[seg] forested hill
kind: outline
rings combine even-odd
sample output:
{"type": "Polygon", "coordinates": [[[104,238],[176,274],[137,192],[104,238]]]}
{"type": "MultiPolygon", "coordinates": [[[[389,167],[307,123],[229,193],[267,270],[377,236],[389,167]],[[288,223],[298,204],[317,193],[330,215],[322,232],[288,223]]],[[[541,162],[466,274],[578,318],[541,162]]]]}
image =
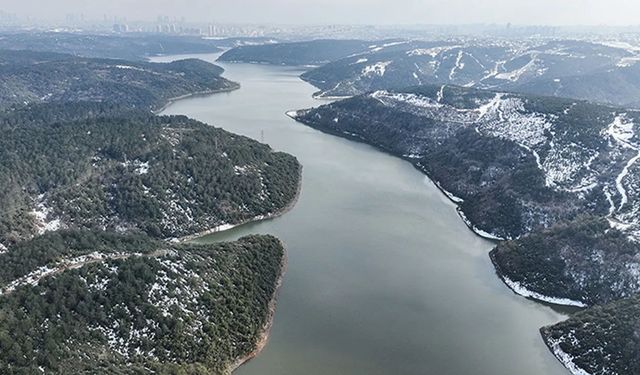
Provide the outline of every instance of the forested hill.
{"type": "MultiPolygon", "coordinates": [[[[236,224],[258,217],[265,217],[279,212],[291,204],[296,195],[299,182],[300,166],[293,156],[272,151],[267,145],[182,117],[155,116],[140,112],[59,123],[3,127],[0,142],[0,183],[0,243],[7,247],[19,241],[47,231],[63,228],[97,228],[121,232],[142,231],[158,238],[182,237],[227,224],[236,224]]],[[[73,111],[74,104],[59,107],[59,111],[73,111]]]]}
{"type": "Polygon", "coordinates": [[[576,314],[566,321],[541,329],[543,337],[549,348],[560,361],[575,374],[635,375],[640,373],[640,338],[637,333],[640,326],[640,295],[613,302],[609,304],[592,308],[576,314]]]}
{"type": "Polygon", "coordinates": [[[367,51],[372,42],[357,40],[315,40],[311,41],[268,44],[236,47],[222,54],[218,60],[228,62],[261,63],[281,65],[303,66],[324,64],[350,55],[367,51]]]}
{"type": "Polygon", "coordinates": [[[195,93],[208,93],[236,89],[238,85],[221,77],[223,69],[210,63],[194,59],[177,61],[165,64],[105,59],[84,58],[62,54],[43,52],[0,50],[0,109],[45,102],[83,102],[87,101],[119,104],[131,108],[156,109],[164,105],[169,99],[195,93]]]}
{"type": "MultiPolygon", "coordinates": [[[[479,234],[494,239],[511,239],[498,244],[490,255],[501,278],[516,292],[524,296],[553,303],[583,306],[592,306],[628,298],[640,293],[640,167],[637,163],[640,156],[640,141],[636,129],[640,116],[637,111],[599,105],[577,100],[480,90],[447,85],[425,85],[408,89],[392,91],[377,91],[319,107],[290,113],[296,119],[322,131],[368,143],[408,160],[431,177],[459,207],[459,212],[468,225],[479,234]]],[[[640,352],[640,343],[637,339],[637,320],[625,321],[623,317],[630,314],[629,303],[614,304],[604,310],[594,310],[599,316],[592,326],[571,332],[572,322],[544,331],[551,348],[568,368],[575,365],[591,373],[628,375],[636,372],[621,371],[620,362],[610,363],[607,356],[626,360],[640,352]],[[602,322],[605,312],[614,323],[610,328],[602,322]]],[[[592,321],[592,316],[585,314],[579,318],[592,321]]]]}
{"type": "MultiPolygon", "coordinates": [[[[17,51],[16,38],[0,37],[0,45],[14,50],[0,50],[0,271],[0,374],[45,374],[225,374],[258,351],[274,314],[276,293],[286,262],[281,241],[269,236],[250,236],[234,242],[203,246],[178,245],[176,240],[278,215],[295,203],[300,183],[301,166],[293,156],[275,151],[261,143],[182,116],[157,116],[152,114],[176,97],[232,90],[240,86],[221,77],[221,67],[196,59],[159,64],[140,61],[149,51],[151,38],[133,39],[62,34],[58,40],[50,34],[39,37],[25,33],[24,45],[31,48],[67,51],[83,55],[132,56],[138,61],[80,57],[52,52],[17,51]]],[[[163,53],[194,52],[189,40],[176,38],[163,53]]],[[[210,42],[191,40],[206,49],[210,42]]]]}
{"type": "Polygon", "coordinates": [[[603,216],[608,214],[629,226],[629,231],[639,227],[634,214],[640,205],[635,184],[636,175],[632,167],[637,153],[634,125],[640,118],[637,112],[592,104],[582,101],[478,90],[453,86],[426,85],[410,89],[395,91],[379,91],[297,113],[295,118],[314,127],[343,136],[355,138],[381,147],[397,155],[407,158],[428,174],[459,201],[461,209],[477,229],[501,238],[514,238],[588,212],[603,216]]]}
{"type": "Polygon", "coordinates": [[[275,297],[285,262],[284,248],[278,239],[268,236],[249,236],[235,242],[206,245],[177,245],[153,240],[143,236],[124,235],[95,231],[63,231],[49,234],[24,242],[0,256],[0,373],[9,375],[46,373],[51,374],[226,374],[239,360],[252,354],[270,322],[273,312],[275,297]]]}
{"type": "Polygon", "coordinates": [[[145,34],[139,35],[117,35],[109,34],[105,35],[53,32],[16,32],[0,34],[0,49],[15,50],[26,50],[62,53],[93,58],[114,58],[138,61],[144,61],[148,56],[161,55],[206,53],[215,53],[221,51],[220,47],[229,47],[242,40],[216,40],[197,37],[145,34]]]}
{"type": "Polygon", "coordinates": [[[376,90],[401,89],[409,86],[428,84],[446,84],[497,90],[513,91],[531,94],[574,98],[624,106],[637,105],[640,100],[639,61],[638,51],[621,43],[616,44],[596,41],[563,40],[541,41],[533,39],[517,40],[499,40],[465,39],[454,41],[410,41],[376,48],[348,56],[304,73],[302,78],[320,89],[319,96],[352,96],[376,90]]]}

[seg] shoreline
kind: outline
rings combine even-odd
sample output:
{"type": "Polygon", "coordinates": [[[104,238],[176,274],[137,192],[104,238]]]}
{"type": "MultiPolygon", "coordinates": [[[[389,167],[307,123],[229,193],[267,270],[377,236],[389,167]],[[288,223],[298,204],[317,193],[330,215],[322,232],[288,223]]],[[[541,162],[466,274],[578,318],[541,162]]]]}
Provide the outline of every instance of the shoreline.
{"type": "Polygon", "coordinates": [[[280,240],[284,252],[281,262],[280,272],[276,281],[276,286],[273,294],[268,306],[268,314],[264,324],[258,336],[254,350],[244,356],[239,358],[228,367],[227,374],[231,374],[243,365],[255,358],[264,350],[268,342],[275,317],[276,308],[278,299],[283,282],[284,276],[286,274],[288,266],[288,253],[286,245],[280,240]]]}
{"type": "Polygon", "coordinates": [[[379,151],[406,161],[409,163],[427,178],[448,200],[454,204],[457,214],[469,229],[477,236],[493,242],[509,240],[490,233],[476,227],[466,216],[460,207],[460,205],[464,200],[447,191],[441,186],[440,182],[435,180],[421,168],[420,163],[414,162],[412,158],[402,155],[397,154],[389,150],[382,146],[369,142],[357,135],[350,133],[343,133],[335,132],[330,129],[320,128],[308,123],[301,121],[297,116],[299,112],[304,110],[291,110],[284,112],[288,117],[301,124],[326,134],[332,135],[342,139],[353,141],[367,145],[379,151]]]}
{"type": "MultiPolygon", "coordinates": [[[[279,240],[283,248],[283,256],[281,262],[280,272],[277,278],[274,292],[268,305],[268,313],[264,324],[256,340],[256,346],[251,352],[244,356],[237,359],[227,367],[226,373],[231,374],[244,364],[258,356],[267,345],[275,315],[278,298],[288,266],[288,254],[286,246],[281,240],[279,240]]],[[[216,227],[193,234],[178,238],[168,239],[166,241],[181,243],[187,242],[213,234],[220,233],[248,224],[273,219],[281,216],[293,209],[299,200],[302,191],[303,175],[303,165],[299,163],[298,174],[298,178],[295,195],[288,204],[275,212],[256,216],[234,224],[222,224],[216,227]]],[[[193,93],[169,99],[161,108],[152,112],[156,115],[158,115],[174,103],[180,100],[200,96],[206,96],[218,93],[231,92],[240,88],[241,84],[231,81],[234,85],[232,87],[216,90],[211,90],[193,93]]]]}
{"type": "Polygon", "coordinates": [[[264,215],[259,215],[234,224],[222,224],[212,228],[203,231],[177,238],[165,239],[170,242],[181,243],[189,242],[209,235],[221,233],[248,224],[255,223],[280,217],[294,208],[300,197],[302,189],[302,174],[303,168],[302,164],[299,164],[298,177],[298,181],[295,195],[291,201],[285,206],[275,212],[264,215]]]}
{"type": "Polygon", "coordinates": [[[240,89],[241,85],[238,82],[228,81],[232,83],[232,86],[220,89],[216,89],[200,91],[187,94],[167,99],[164,105],[157,109],[151,111],[154,115],[158,115],[169,107],[177,101],[189,98],[211,95],[221,93],[226,93],[234,91],[240,89]]]}
{"type": "Polygon", "coordinates": [[[571,355],[563,351],[559,346],[559,342],[555,342],[547,333],[548,327],[543,327],[539,331],[543,341],[549,350],[560,363],[573,375],[593,375],[586,371],[575,364],[571,355]]]}
{"type": "Polygon", "coordinates": [[[566,306],[582,308],[590,307],[582,302],[560,297],[553,297],[544,295],[528,289],[519,282],[514,281],[505,275],[495,257],[495,252],[492,250],[489,254],[491,262],[499,279],[515,294],[522,297],[536,301],[560,306],[566,306]]]}
{"type": "MultiPolygon", "coordinates": [[[[456,211],[461,219],[466,225],[470,230],[480,237],[488,240],[495,241],[504,241],[509,239],[503,238],[491,233],[485,231],[476,227],[467,217],[463,211],[460,207],[456,202],[452,200],[456,205],[456,211]]],[[[443,189],[439,189],[446,195],[447,195],[443,189]]]]}

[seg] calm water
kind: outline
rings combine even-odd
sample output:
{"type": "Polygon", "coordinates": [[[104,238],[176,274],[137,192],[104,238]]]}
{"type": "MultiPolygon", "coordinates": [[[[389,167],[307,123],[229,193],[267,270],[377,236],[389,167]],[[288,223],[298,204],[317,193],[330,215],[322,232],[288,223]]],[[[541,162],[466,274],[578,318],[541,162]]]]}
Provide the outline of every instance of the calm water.
{"type": "MultiPolygon", "coordinates": [[[[516,296],[499,281],[487,256],[492,244],[474,235],[459,219],[452,204],[420,173],[408,163],[377,151],[371,147],[321,133],[297,123],[285,116],[285,111],[320,105],[310,97],[314,89],[297,78],[300,72],[289,68],[239,64],[221,64],[226,70],[225,76],[240,83],[243,87],[235,92],[179,101],[166,110],[164,114],[184,114],[230,131],[263,140],[274,148],[296,155],[303,165],[303,191],[296,207],[281,218],[245,226],[200,241],[231,240],[250,233],[269,233],[280,237],[288,247],[289,265],[280,296],[275,320],[269,343],[258,357],[238,370],[236,374],[277,375],[379,374],[490,375],[514,375],[569,374],[546,349],[538,334],[539,327],[562,320],[563,316],[550,308],[516,296]]],[[[215,56],[199,56],[212,62],[215,56]]]]}

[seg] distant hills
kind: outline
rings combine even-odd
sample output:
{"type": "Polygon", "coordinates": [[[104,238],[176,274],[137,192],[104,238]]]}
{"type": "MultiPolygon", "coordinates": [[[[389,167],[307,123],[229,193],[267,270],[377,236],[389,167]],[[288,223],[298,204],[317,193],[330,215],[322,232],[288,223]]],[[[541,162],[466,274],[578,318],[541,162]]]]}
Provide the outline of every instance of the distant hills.
{"type": "Polygon", "coordinates": [[[0,109],[36,103],[67,102],[87,102],[118,103],[131,108],[148,109],[157,109],[166,103],[169,99],[195,93],[208,93],[236,89],[239,85],[220,77],[224,69],[209,63],[195,59],[178,61],[167,64],[128,61],[111,59],[84,58],[65,54],[43,52],[0,50],[0,109]]]}
{"type": "Polygon", "coordinates": [[[634,77],[638,75],[635,63],[640,59],[636,51],[594,43],[568,40],[547,42],[539,45],[531,42],[474,43],[468,42],[460,44],[452,43],[410,42],[339,60],[305,73],[302,78],[321,89],[320,96],[348,96],[381,89],[394,89],[423,84],[449,84],[488,89],[494,89],[553,96],[568,97],[624,106],[635,105],[639,98],[640,85],[634,77]]]}
{"type": "Polygon", "coordinates": [[[443,84],[573,98],[615,105],[636,107],[640,101],[640,67],[635,65],[640,58],[639,50],[623,43],[596,42],[573,40],[538,41],[534,39],[504,40],[461,39],[446,41],[423,41],[401,40],[371,42],[319,41],[299,43],[287,43],[232,49],[221,56],[221,61],[257,62],[292,65],[322,65],[304,73],[301,78],[320,89],[317,96],[332,97],[351,96],[378,90],[398,89],[425,84],[443,84]],[[303,47],[311,47],[323,54],[310,58],[303,47]]]}
{"type": "Polygon", "coordinates": [[[315,40],[311,41],[284,43],[278,43],[262,45],[241,46],[227,51],[220,56],[218,60],[224,62],[240,62],[259,63],[280,65],[311,66],[325,64],[338,59],[354,54],[359,54],[367,51],[372,42],[357,40],[315,40]]]}
{"type": "Polygon", "coordinates": [[[234,41],[225,40],[205,39],[197,37],[188,37],[165,35],[108,35],[54,32],[15,32],[0,34],[0,49],[9,50],[24,50],[72,54],[78,56],[96,58],[117,58],[131,60],[144,60],[149,56],[167,54],[209,53],[221,52],[221,47],[230,47],[235,46],[234,41]]]}

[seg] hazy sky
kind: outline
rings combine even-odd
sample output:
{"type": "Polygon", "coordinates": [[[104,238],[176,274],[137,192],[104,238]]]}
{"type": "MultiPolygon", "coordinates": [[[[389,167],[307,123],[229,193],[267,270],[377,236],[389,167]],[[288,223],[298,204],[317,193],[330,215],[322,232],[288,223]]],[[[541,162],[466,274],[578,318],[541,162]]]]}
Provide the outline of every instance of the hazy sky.
{"type": "Polygon", "coordinates": [[[334,24],[448,24],[491,23],[584,25],[588,24],[631,25],[640,24],[640,0],[426,0],[0,0],[0,11],[44,18],[64,18],[66,13],[83,13],[89,17],[116,16],[127,16],[129,20],[154,20],[159,14],[183,17],[193,21],[205,21],[249,23],[334,24]]]}

